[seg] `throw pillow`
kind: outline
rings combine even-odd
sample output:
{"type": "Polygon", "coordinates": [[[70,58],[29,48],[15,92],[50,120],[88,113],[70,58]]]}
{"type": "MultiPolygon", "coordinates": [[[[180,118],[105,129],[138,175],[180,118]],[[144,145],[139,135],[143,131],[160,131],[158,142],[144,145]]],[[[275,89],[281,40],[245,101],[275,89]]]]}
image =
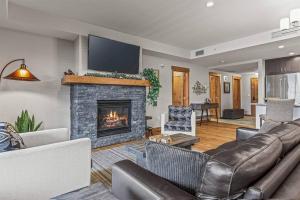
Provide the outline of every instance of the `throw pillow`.
{"type": "Polygon", "coordinates": [[[182,189],[192,194],[196,194],[196,191],[200,189],[201,182],[203,174],[206,164],[210,157],[210,156],[204,153],[196,152],[163,144],[152,142],[145,142],[146,158],[146,162],[148,170],[157,175],[166,179],[182,189]]]}
{"type": "Polygon", "coordinates": [[[10,135],[4,131],[1,131],[0,129],[0,152],[2,152],[10,150],[10,135]]]}
{"type": "Polygon", "coordinates": [[[273,129],[277,127],[283,123],[279,122],[276,122],[272,120],[266,120],[263,124],[261,128],[259,129],[258,133],[262,134],[267,133],[273,129]]]}
{"type": "Polygon", "coordinates": [[[11,124],[4,122],[0,122],[0,151],[6,151],[18,149],[25,148],[25,145],[22,138],[21,137],[15,130],[11,124]]]}

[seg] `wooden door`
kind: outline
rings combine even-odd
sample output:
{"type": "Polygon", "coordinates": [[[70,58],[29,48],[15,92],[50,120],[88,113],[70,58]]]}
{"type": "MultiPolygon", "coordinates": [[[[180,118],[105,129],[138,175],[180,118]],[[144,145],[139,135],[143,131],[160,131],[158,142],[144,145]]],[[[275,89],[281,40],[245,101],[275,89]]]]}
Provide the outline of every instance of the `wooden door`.
{"type": "Polygon", "coordinates": [[[173,77],[173,105],[180,106],[184,105],[184,76],[183,72],[174,72],[173,77]]]}
{"type": "Polygon", "coordinates": [[[252,78],[250,79],[251,83],[251,114],[252,116],[256,116],[256,105],[254,105],[252,104],[258,103],[258,78],[252,78]]]}
{"type": "Polygon", "coordinates": [[[173,66],[172,69],[172,104],[176,106],[188,106],[189,104],[189,69],[187,68],[173,66]]]}
{"type": "Polygon", "coordinates": [[[233,109],[240,109],[241,107],[241,90],[240,92],[241,88],[241,80],[240,82],[241,78],[239,77],[237,77],[233,76],[232,80],[233,98],[233,109]]]}
{"type": "MultiPolygon", "coordinates": [[[[221,104],[221,76],[218,74],[214,73],[210,73],[209,75],[210,93],[210,98],[212,103],[218,103],[219,105],[219,111],[218,111],[220,114],[221,104]]],[[[214,109],[210,111],[212,115],[216,116],[215,110],[214,109]]],[[[218,116],[220,116],[219,113],[218,116]]]]}

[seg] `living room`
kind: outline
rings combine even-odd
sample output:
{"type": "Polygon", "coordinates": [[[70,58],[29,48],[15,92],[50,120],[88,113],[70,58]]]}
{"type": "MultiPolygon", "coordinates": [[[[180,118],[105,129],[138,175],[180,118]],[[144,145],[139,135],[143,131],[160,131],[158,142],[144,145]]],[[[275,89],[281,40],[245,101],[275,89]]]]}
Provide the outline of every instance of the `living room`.
{"type": "Polygon", "coordinates": [[[235,0],[180,1],[176,0],[142,2],[135,0],[118,1],[44,0],[0,0],[0,138],[1,188],[0,199],[125,199],[266,199],[270,198],[285,199],[299,199],[300,137],[298,77],[300,70],[300,2],[295,0],[279,1],[260,1],[242,2],[235,0]]]}

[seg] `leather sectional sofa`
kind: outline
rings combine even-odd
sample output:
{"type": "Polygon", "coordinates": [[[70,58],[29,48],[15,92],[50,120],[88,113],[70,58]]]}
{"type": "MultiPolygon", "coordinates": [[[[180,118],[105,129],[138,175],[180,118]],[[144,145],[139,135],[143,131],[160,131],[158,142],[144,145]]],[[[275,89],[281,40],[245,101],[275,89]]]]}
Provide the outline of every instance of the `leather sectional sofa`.
{"type": "MultiPolygon", "coordinates": [[[[162,177],[127,160],[118,162],[113,166],[112,173],[112,191],[115,196],[121,200],[150,199],[172,199],[176,200],[199,199],[267,199],[271,198],[280,199],[300,199],[300,119],[289,123],[280,125],[265,133],[258,133],[258,130],[242,128],[237,129],[237,140],[220,146],[216,149],[205,152],[204,153],[210,157],[204,167],[204,171],[200,180],[198,180],[199,188],[195,191],[188,190],[173,182],[168,180],[166,177],[162,177]]],[[[172,162],[171,160],[165,162],[172,162]]]]}

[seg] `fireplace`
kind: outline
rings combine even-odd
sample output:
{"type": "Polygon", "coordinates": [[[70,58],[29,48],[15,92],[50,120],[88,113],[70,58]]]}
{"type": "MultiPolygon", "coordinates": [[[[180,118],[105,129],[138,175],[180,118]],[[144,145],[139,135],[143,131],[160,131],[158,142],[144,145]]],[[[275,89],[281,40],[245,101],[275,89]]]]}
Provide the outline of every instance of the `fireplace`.
{"type": "Polygon", "coordinates": [[[127,133],[131,131],[131,100],[100,100],[98,101],[97,102],[97,110],[98,108],[97,117],[97,138],[116,134],[127,133]]]}

